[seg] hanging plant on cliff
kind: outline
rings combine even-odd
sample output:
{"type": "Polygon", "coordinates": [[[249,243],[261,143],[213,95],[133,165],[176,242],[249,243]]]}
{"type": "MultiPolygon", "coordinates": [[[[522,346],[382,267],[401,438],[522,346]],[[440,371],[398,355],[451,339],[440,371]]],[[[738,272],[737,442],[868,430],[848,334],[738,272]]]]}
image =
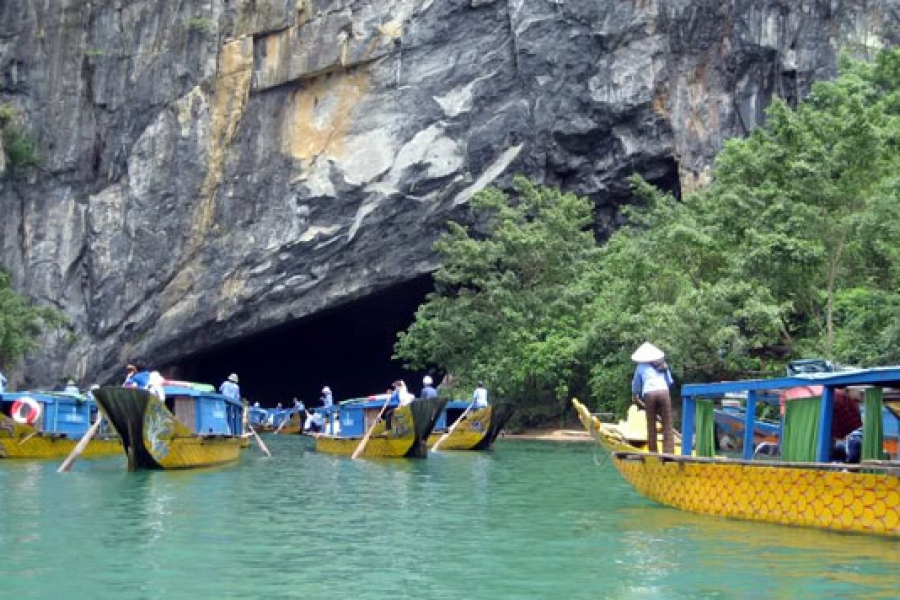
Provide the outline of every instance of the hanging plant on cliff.
{"type": "Polygon", "coordinates": [[[592,291],[579,283],[593,267],[597,247],[591,230],[593,206],[589,200],[548,188],[540,187],[518,176],[511,196],[498,189],[486,189],[472,198],[471,207],[481,232],[450,222],[448,232],[433,246],[443,262],[435,277],[435,290],[418,310],[413,326],[399,334],[394,355],[412,368],[436,367],[455,375],[460,388],[470,390],[479,379],[485,381],[493,397],[515,400],[531,405],[534,413],[559,414],[585,377],[579,358],[578,334],[592,291]]]}
{"type": "Polygon", "coordinates": [[[64,317],[56,311],[45,307],[35,307],[11,288],[9,274],[0,268],[0,367],[4,368],[9,366],[29,351],[35,348],[37,337],[46,329],[64,324],[64,317]]]}

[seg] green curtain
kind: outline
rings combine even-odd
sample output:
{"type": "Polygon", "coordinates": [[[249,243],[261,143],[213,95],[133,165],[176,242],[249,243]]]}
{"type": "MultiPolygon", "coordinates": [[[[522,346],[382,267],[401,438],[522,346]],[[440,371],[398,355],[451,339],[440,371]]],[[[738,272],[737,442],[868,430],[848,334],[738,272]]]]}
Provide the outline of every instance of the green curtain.
{"type": "Polygon", "coordinates": [[[715,453],[714,412],[714,408],[712,400],[697,400],[695,403],[695,424],[696,438],[695,451],[697,456],[704,457],[713,457],[715,453]]]}
{"type": "Polygon", "coordinates": [[[821,398],[817,397],[786,400],[785,406],[785,414],[781,445],[781,452],[782,460],[790,462],[814,462],[816,458],[816,452],[821,398]]]}
{"type": "Polygon", "coordinates": [[[882,418],[883,392],[882,388],[868,388],[865,395],[865,411],[863,421],[863,435],[861,460],[883,460],[883,422],[882,418]]]}

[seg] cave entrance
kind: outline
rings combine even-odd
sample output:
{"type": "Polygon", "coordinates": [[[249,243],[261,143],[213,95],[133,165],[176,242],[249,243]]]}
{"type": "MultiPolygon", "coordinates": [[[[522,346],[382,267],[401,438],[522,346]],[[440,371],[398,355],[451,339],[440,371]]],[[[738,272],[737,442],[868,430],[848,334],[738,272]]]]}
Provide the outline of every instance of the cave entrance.
{"type": "Polygon", "coordinates": [[[321,313],[300,319],[210,350],[185,357],[170,368],[168,374],[175,378],[211,383],[217,386],[231,373],[239,374],[242,397],[270,408],[280,402],[287,409],[295,396],[310,406],[318,406],[322,387],[327,384],[332,390],[336,401],[385,392],[395,379],[405,379],[410,392],[419,394],[423,372],[406,371],[399,362],[391,359],[398,332],[404,330],[413,322],[415,311],[433,288],[432,277],[427,275],[321,313]]]}

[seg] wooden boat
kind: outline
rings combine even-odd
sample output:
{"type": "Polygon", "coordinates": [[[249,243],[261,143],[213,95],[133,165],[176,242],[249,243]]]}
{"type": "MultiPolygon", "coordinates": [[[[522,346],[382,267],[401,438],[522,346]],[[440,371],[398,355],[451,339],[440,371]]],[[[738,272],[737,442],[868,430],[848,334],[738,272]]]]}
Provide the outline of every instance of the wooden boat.
{"type": "MultiPolygon", "coordinates": [[[[440,446],[440,450],[489,450],[505,425],[514,413],[515,409],[513,405],[508,403],[500,403],[471,411],[467,414],[464,421],[457,425],[440,446]]],[[[454,400],[449,402],[438,418],[434,429],[427,441],[428,448],[432,447],[456,422],[471,404],[467,401],[454,400]]]]}
{"type": "Polygon", "coordinates": [[[281,435],[295,435],[302,432],[305,421],[305,413],[295,409],[284,410],[283,414],[276,420],[277,424],[274,429],[274,433],[281,435]]]}
{"type": "MultiPolygon", "coordinates": [[[[745,437],[746,412],[741,406],[724,406],[714,410],[717,442],[721,451],[739,451],[743,449],[743,441],[745,437]]],[[[780,423],[759,419],[754,419],[752,423],[753,431],[752,443],[756,449],[761,443],[778,444],[780,433],[780,423]]]]}
{"type": "MultiPolygon", "coordinates": [[[[0,394],[0,458],[31,459],[60,459],[69,455],[97,417],[97,403],[87,395],[75,395],[56,392],[34,391],[9,393],[0,394]]],[[[85,457],[112,456],[122,451],[121,440],[103,424],[100,433],[90,441],[81,455],[85,457]]]]}
{"type": "MultiPolygon", "coordinates": [[[[625,420],[621,420],[616,423],[603,422],[594,415],[576,399],[572,401],[579,419],[590,435],[603,447],[612,451],[622,450],[648,452],[646,413],[634,405],[630,406],[625,420]]],[[[658,432],[658,447],[662,447],[663,438],[662,433],[658,432]]],[[[675,431],[675,439],[678,444],[681,439],[679,434],[675,431]]],[[[676,446],[676,454],[681,450],[676,446]]]]}
{"type": "Polygon", "coordinates": [[[165,398],[164,402],[146,390],[135,388],[105,387],[92,391],[102,411],[122,437],[129,470],[150,469],[182,469],[211,466],[237,460],[242,447],[247,447],[247,440],[242,436],[243,404],[213,391],[212,386],[180,382],[176,385],[164,384],[165,398]]]}
{"type": "MultiPolygon", "coordinates": [[[[900,462],[883,459],[879,407],[885,394],[895,395],[900,383],[900,366],[860,370],[792,376],[773,379],[683,385],[682,389],[683,411],[681,455],[650,454],[624,444],[604,444],[604,435],[594,436],[611,451],[613,463],[624,477],[638,492],[660,503],[691,512],[755,521],[900,537],[900,462]],[[822,396],[804,399],[806,417],[814,416],[815,431],[786,427],[784,445],[796,445],[798,454],[808,453],[809,458],[786,461],[752,460],[751,425],[745,428],[744,459],[733,459],[710,456],[694,456],[697,405],[731,393],[747,392],[747,415],[754,415],[756,395],[811,384],[822,386],[822,396]],[[835,390],[851,388],[864,391],[869,413],[876,417],[864,420],[864,460],[859,464],[829,463],[832,448],[831,429],[835,390]]],[[[790,407],[785,421],[791,420],[790,407]]]]}
{"type": "Polygon", "coordinates": [[[338,434],[314,433],[316,450],[320,452],[348,455],[352,455],[373,423],[375,427],[361,456],[390,458],[403,457],[423,458],[427,456],[426,442],[447,402],[447,399],[420,399],[401,407],[393,403],[393,411],[390,416],[376,423],[378,415],[387,400],[380,398],[342,402],[338,413],[340,428],[338,434]]]}

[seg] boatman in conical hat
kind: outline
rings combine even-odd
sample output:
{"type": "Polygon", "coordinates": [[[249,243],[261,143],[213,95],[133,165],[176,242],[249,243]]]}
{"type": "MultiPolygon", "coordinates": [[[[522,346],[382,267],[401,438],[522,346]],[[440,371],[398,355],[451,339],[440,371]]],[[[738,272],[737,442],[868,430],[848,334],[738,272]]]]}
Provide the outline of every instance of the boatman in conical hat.
{"type": "Polygon", "coordinates": [[[632,382],[632,401],[645,409],[646,415],[649,452],[654,453],[658,452],[656,424],[658,417],[663,426],[663,453],[674,454],[674,435],[672,423],[670,388],[674,383],[671,373],[666,363],[664,353],[650,342],[644,342],[631,356],[632,360],[637,363],[632,382]]]}

